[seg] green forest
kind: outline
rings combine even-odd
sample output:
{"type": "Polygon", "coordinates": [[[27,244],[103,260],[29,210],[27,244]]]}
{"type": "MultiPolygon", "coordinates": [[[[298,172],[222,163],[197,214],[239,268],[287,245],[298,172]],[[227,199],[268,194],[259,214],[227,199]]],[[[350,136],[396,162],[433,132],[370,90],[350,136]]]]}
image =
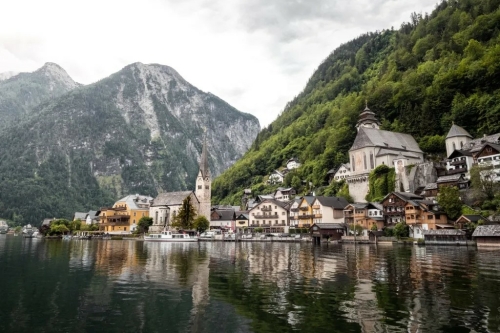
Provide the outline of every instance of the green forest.
{"type": "Polygon", "coordinates": [[[359,114],[365,107],[365,100],[382,123],[382,129],[413,134],[428,157],[445,155],[444,138],[452,123],[459,124],[475,136],[500,132],[500,0],[450,0],[439,3],[431,14],[412,14],[408,22],[401,25],[400,30],[392,29],[365,34],[335,49],[321,64],[309,80],[304,90],[286,105],[279,117],[261,132],[246,155],[214,181],[212,202],[240,204],[243,189],[251,188],[256,195],[273,189],[264,182],[272,170],[281,168],[290,157],[298,157],[303,164],[301,168],[285,177],[285,185],[300,184],[302,192],[327,185],[327,171],[348,161],[347,153],[356,135],[355,125],[359,114]]]}

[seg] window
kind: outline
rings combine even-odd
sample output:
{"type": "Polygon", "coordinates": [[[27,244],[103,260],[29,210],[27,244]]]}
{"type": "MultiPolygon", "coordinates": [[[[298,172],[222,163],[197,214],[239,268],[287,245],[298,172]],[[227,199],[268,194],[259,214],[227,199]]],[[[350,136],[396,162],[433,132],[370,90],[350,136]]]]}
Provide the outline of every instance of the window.
{"type": "Polygon", "coordinates": [[[124,227],[124,231],[127,231],[127,227],[124,227]]]}
{"type": "Polygon", "coordinates": [[[205,189],[209,190],[207,189],[209,189],[209,185],[205,185],[205,189]]]}
{"type": "Polygon", "coordinates": [[[198,189],[202,189],[202,185],[198,185],[198,189]]]}
{"type": "Polygon", "coordinates": [[[461,140],[460,145],[462,149],[463,147],[463,142],[461,140]]]}
{"type": "Polygon", "coordinates": [[[355,169],[355,162],[354,155],[351,156],[352,161],[351,164],[352,170],[354,173],[355,169]]]}
{"type": "Polygon", "coordinates": [[[366,153],[363,153],[364,167],[365,171],[367,168],[367,160],[366,153]]]}
{"type": "Polygon", "coordinates": [[[285,212],[282,212],[282,215],[285,215],[285,212]]]}
{"type": "Polygon", "coordinates": [[[285,224],[285,220],[281,220],[282,224],[285,224]]]}
{"type": "Polygon", "coordinates": [[[157,224],[158,224],[158,211],[156,211],[155,214],[155,219],[154,223],[157,224]]]}
{"type": "Polygon", "coordinates": [[[456,150],[456,146],[454,142],[452,143],[453,149],[454,150],[456,150]]]}
{"type": "Polygon", "coordinates": [[[370,152],[370,163],[371,169],[374,169],[374,159],[373,152],[370,152]]]}
{"type": "Polygon", "coordinates": [[[275,209],[277,209],[277,206],[275,206],[275,209]]]}
{"type": "Polygon", "coordinates": [[[430,220],[434,219],[433,218],[433,215],[429,215],[426,217],[430,220]]]}
{"type": "Polygon", "coordinates": [[[136,212],[134,212],[133,216],[135,217],[136,216],[136,212]]]}

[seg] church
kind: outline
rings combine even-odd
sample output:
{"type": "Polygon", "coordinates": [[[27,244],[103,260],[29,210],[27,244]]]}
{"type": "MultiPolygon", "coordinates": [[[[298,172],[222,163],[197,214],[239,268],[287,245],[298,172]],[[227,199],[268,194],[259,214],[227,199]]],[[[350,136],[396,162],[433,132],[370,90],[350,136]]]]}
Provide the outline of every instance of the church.
{"type": "Polygon", "coordinates": [[[381,165],[385,165],[396,168],[396,173],[401,172],[406,165],[422,163],[424,159],[423,153],[415,139],[409,134],[388,131],[380,129],[380,123],[376,117],[375,113],[366,106],[360,115],[356,127],[357,131],[357,135],[352,146],[349,151],[350,166],[349,175],[347,179],[350,194],[356,202],[366,202],[365,197],[369,189],[369,174],[372,170],[381,165]]]}
{"type": "Polygon", "coordinates": [[[200,159],[199,170],[196,180],[196,187],[194,191],[185,191],[160,193],[152,202],[150,206],[149,216],[153,219],[153,224],[149,230],[153,233],[162,232],[165,228],[169,229],[183,202],[187,197],[191,197],[191,202],[195,208],[198,216],[204,216],[210,221],[211,203],[211,175],[208,160],[207,146],[205,138],[200,159]]]}

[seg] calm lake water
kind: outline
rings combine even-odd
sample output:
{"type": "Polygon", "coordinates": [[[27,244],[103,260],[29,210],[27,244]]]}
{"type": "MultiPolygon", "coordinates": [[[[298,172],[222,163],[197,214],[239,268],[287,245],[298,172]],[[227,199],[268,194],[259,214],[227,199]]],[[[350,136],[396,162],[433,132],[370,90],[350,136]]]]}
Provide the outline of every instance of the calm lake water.
{"type": "Polygon", "coordinates": [[[132,241],[42,240],[0,235],[0,332],[287,332],[292,331],[315,332],[500,332],[500,252],[461,247],[441,247],[324,245],[276,243],[198,243],[192,244],[148,243],[132,241]]]}

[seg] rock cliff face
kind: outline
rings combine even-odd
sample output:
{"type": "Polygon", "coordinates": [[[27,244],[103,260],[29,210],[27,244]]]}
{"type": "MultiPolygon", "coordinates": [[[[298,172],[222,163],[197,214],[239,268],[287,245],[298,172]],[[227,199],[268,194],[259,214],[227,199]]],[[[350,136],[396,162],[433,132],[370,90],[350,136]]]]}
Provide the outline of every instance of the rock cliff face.
{"type": "Polygon", "coordinates": [[[67,92],[76,88],[80,85],[72,80],[65,70],[56,64],[52,63],[47,63],[35,72],[27,73],[18,73],[9,72],[0,74],[0,121],[0,128],[8,126],[12,123],[19,121],[31,113],[33,108],[41,103],[62,95],[67,92]]]}
{"type": "Polygon", "coordinates": [[[0,134],[0,151],[5,152],[5,157],[0,163],[0,173],[7,176],[0,180],[0,215],[9,218],[19,213],[30,222],[35,223],[47,216],[67,216],[73,212],[110,204],[118,197],[132,193],[138,193],[154,196],[159,192],[194,189],[203,139],[206,135],[211,172],[214,177],[226,169],[245,153],[260,130],[258,120],[251,115],[240,112],[212,94],[203,92],[188,83],[173,69],[166,66],[135,63],[96,83],[78,88],[38,106],[31,111],[29,118],[10,127],[0,134]],[[26,198],[38,192],[35,203],[26,202],[26,198]],[[13,194],[5,194],[13,184],[17,184],[13,194]],[[9,210],[2,215],[2,206],[9,210]],[[15,203],[16,198],[25,204],[15,203]]]}

